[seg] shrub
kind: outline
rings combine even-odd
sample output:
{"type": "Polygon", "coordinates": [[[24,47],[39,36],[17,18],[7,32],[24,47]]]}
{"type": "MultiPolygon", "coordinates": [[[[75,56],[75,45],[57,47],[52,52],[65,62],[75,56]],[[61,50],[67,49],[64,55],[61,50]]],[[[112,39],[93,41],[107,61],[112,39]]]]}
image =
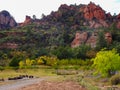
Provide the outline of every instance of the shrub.
{"type": "Polygon", "coordinates": [[[43,60],[40,58],[38,58],[37,63],[39,65],[40,65],[44,64],[43,60]]]}
{"type": "Polygon", "coordinates": [[[86,45],[82,44],[84,45],[78,46],[80,47],[73,48],[73,57],[75,58],[86,59],[87,58],[86,54],[88,50],[89,51],[91,49],[90,46],[86,45]]]}
{"type": "Polygon", "coordinates": [[[110,80],[111,84],[114,85],[120,84],[120,74],[115,74],[117,75],[112,76],[110,80]]]}
{"type": "Polygon", "coordinates": [[[89,52],[88,50],[86,54],[87,58],[95,58],[97,52],[93,50],[90,50],[89,52]]]}
{"type": "Polygon", "coordinates": [[[39,57],[37,62],[38,64],[42,64],[46,65],[53,66],[57,64],[57,59],[58,61],[57,57],[44,56],[40,56],[42,57],[39,57]]]}
{"type": "Polygon", "coordinates": [[[53,51],[53,54],[59,58],[60,59],[65,59],[72,58],[73,57],[73,53],[71,48],[69,47],[58,47],[57,49],[53,51]]]}
{"type": "Polygon", "coordinates": [[[20,61],[19,63],[19,67],[20,69],[24,68],[24,64],[25,65],[23,61],[20,61]]]}
{"type": "Polygon", "coordinates": [[[19,66],[19,62],[22,60],[18,59],[20,58],[14,57],[11,61],[9,65],[15,67],[19,66]]]}
{"type": "Polygon", "coordinates": [[[31,66],[32,64],[31,60],[30,59],[26,59],[25,63],[26,65],[27,66],[31,66]]]}

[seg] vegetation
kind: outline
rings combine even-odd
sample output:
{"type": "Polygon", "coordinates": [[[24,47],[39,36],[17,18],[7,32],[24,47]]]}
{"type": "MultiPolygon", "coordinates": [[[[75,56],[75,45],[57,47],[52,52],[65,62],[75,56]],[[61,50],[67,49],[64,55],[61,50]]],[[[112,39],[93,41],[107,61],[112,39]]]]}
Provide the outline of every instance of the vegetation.
{"type": "Polygon", "coordinates": [[[103,50],[99,51],[94,59],[92,59],[93,61],[93,66],[96,70],[96,73],[101,73],[103,77],[104,76],[111,76],[115,74],[116,72],[116,71],[120,70],[120,66],[119,68],[120,64],[120,57],[116,50],[114,49],[108,51],[107,50],[103,50]]]}
{"type": "MultiPolygon", "coordinates": [[[[89,28],[88,21],[83,18],[83,14],[84,15],[81,11],[80,7],[85,6],[83,5],[70,5],[70,7],[69,7],[65,5],[65,9],[64,6],[59,8],[58,12],[51,12],[51,15],[45,16],[43,13],[41,21],[44,21],[43,24],[39,24],[36,20],[37,20],[35,15],[33,15],[33,20],[34,21],[27,25],[21,27],[17,27],[12,29],[6,30],[0,30],[0,68],[1,74],[0,72],[0,77],[8,77],[3,74],[10,76],[6,70],[10,69],[9,73],[13,72],[16,73],[12,75],[20,74],[27,72],[30,74],[32,74],[36,75],[42,72],[43,72],[42,69],[47,67],[46,71],[50,72],[48,71],[49,67],[54,74],[57,70],[63,70],[68,71],[75,70],[79,75],[78,70],[82,72],[84,78],[85,74],[83,73],[90,70],[90,72],[95,71],[95,74],[99,74],[98,77],[91,75],[93,74],[88,74],[89,76],[90,77],[99,79],[99,76],[104,76],[110,79],[111,76],[111,82],[112,84],[116,84],[120,83],[118,76],[113,76],[114,74],[119,73],[120,67],[120,30],[116,28],[116,23],[113,23],[110,27],[106,28],[105,27],[94,29],[96,28],[89,28]],[[89,35],[94,32],[98,32],[97,44],[95,48],[92,48],[84,43],[78,47],[73,48],[72,49],[70,45],[74,38],[76,31],[80,31],[82,32],[84,31],[89,33],[89,35]],[[107,43],[104,34],[109,31],[112,35],[112,43],[109,44],[107,43]],[[35,70],[38,72],[33,72],[33,70],[35,70]],[[14,69],[14,70],[11,71],[11,69],[14,69]],[[86,26],[82,25],[85,24],[86,26]]],[[[88,85],[86,86],[92,88],[92,85],[88,85]]],[[[81,84],[86,84],[85,82],[81,82],[81,84]]],[[[69,71],[66,75],[70,75],[69,71]]]]}

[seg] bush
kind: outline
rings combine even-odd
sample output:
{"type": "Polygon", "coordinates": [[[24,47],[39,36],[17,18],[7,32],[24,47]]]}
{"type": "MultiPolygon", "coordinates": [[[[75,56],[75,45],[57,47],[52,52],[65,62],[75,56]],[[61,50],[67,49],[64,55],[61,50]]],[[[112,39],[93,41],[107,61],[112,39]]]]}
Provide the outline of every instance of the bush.
{"type": "Polygon", "coordinates": [[[15,57],[11,60],[11,61],[9,65],[13,67],[15,67],[19,66],[19,63],[21,60],[15,57]]]}
{"type": "Polygon", "coordinates": [[[40,57],[39,57],[37,62],[39,65],[42,64],[50,66],[53,66],[57,64],[57,59],[58,61],[57,57],[52,57],[46,56],[42,56],[40,57]]]}
{"type": "Polygon", "coordinates": [[[92,61],[91,60],[87,60],[75,59],[61,59],[63,60],[58,60],[57,63],[59,65],[73,65],[86,66],[92,65],[92,61]]]}
{"type": "Polygon", "coordinates": [[[80,47],[73,48],[73,57],[75,58],[77,58],[80,59],[78,58],[83,59],[85,60],[87,58],[86,53],[91,49],[90,46],[86,45],[82,44],[84,45],[78,46],[80,47]]]}
{"type": "Polygon", "coordinates": [[[117,75],[112,76],[110,80],[111,84],[114,85],[120,84],[120,74],[115,74],[117,75]]]}
{"type": "Polygon", "coordinates": [[[58,47],[57,49],[53,51],[53,54],[59,58],[60,59],[64,59],[73,58],[73,53],[71,47],[58,47]]]}

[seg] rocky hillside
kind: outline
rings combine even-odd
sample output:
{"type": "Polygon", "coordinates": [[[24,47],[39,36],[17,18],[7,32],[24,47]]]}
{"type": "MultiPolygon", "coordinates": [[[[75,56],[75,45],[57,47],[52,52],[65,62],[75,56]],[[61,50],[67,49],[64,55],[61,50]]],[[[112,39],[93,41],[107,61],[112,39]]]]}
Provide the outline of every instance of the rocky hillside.
{"type": "MultiPolygon", "coordinates": [[[[41,25],[46,26],[44,25],[52,26],[54,25],[58,27],[61,26],[62,28],[62,26],[66,27],[70,29],[83,29],[83,27],[92,28],[109,27],[113,22],[116,23],[117,28],[120,28],[120,19],[119,21],[120,15],[114,16],[113,17],[110,13],[106,13],[105,10],[103,10],[100,6],[95,4],[96,3],[91,2],[87,5],[82,5],[84,4],[77,5],[73,5],[67,6],[69,5],[64,4],[59,7],[57,11],[52,11],[50,15],[45,16],[44,14],[43,17],[39,22],[36,23],[39,23],[41,25]]],[[[26,20],[25,24],[27,22],[27,18],[26,20]]]]}
{"type": "Polygon", "coordinates": [[[21,47],[19,48],[33,47],[31,46],[37,47],[41,47],[54,48],[58,46],[61,46],[68,45],[72,47],[74,47],[78,46],[82,44],[86,44],[91,46],[92,47],[96,47],[97,42],[99,37],[99,32],[102,31],[104,32],[104,37],[107,41],[108,44],[112,44],[115,41],[119,41],[120,18],[120,14],[115,16],[113,16],[109,13],[106,13],[104,9],[92,2],[91,2],[87,5],[82,4],[78,5],[68,5],[64,4],[59,7],[57,11],[52,11],[50,15],[45,16],[43,13],[42,18],[42,19],[31,18],[30,16],[26,16],[25,21],[21,23],[17,24],[14,19],[9,13],[10,12],[4,11],[0,12],[0,30],[1,28],[0,36],[1,40],[0,41],[0,48],[10,48],[15,49],[21,47]],[[7,29],[12,27],[16,27],[11,30],[3,32],[2,29],[7,29]]]}
{"type": "MultiPolygon", "coordinates": [[[[16,22],[9,12],[5,11],[0,12],[0,60],[8,60],[8,58],[15,60],[21,59],[29,57],[32,59],[38,58],[40,56],[47,55],[51,56],[52,55],[58,57],[59,59],[74,58],[80,58],[82,59],[91,58],[95,57],[96,53],[100,50],[104,48],[106,48],[109,50],[115,48],[118,52],[120,55],[120,14],[115,16],[113,16],[109,13],[105,13],[107,12],[99,6],[92,2],[91,2],[87,5],[82,4],[78,5],[68,5],[64,4],[59,7],[57,11],[53,11],[48,15],[46,16],[43,14],[41,19],[33,18],[27,15],[24,21],[20,23],[16,23],[16,22]]],[[[3,65],[3,62],[0,62],[0,65],[3,65]]]]}
{"type": "Polygon", "coordinates": [[[0,14],[0,30],[5,29],[7,29],[17,26],[17,24],[13,17],[11,16],[9,12],[4,10],[5,11],[1,11],[0,14]]]}
{"type": "MultiPolygon", "coordinates": [[[[52,11],[50,15],[44,16],[46,15],[41,15],[43,16],[42,19],[38,20],[39,19],[33,20],[31,17],[27,16],[24,22],[19,25],[21,26],[25,26],[29,24],[33,23],[37,25],[35,28],[39,30],[40,29],[48,30],[54,27],[55,29],[60,30],[66,30],[68,35],[73,34],[75,35],[75,38],[72,37],[73,40],[68,40],[71,41],[71,47],[75,47],[80,45],[82,44],[86,44],[91,46],[92,47],[96,47],[97,42],[99,35],[98,37],[99,29],[102,28],[106,28],[106,30],[104,34],[104,38],[106,39],[109,44],[111,44],[114,37],[115,37],[109,29],[111,29],[108,27],[112,27],[114,23],[114,27],[116,27],[116,29],[120,29],[120,14],[115,16],[113,16],[109,13],[105,13],[107,12],[99,6],[92,2],[91,2],[87,5],[82,5],[84,4],[77,5],[73,5],[67,6],[69,5],[64,4],[59,7],[57,11],[52,11]]],[[[69,44],[70,46],[70,43],[69,44]]]]}

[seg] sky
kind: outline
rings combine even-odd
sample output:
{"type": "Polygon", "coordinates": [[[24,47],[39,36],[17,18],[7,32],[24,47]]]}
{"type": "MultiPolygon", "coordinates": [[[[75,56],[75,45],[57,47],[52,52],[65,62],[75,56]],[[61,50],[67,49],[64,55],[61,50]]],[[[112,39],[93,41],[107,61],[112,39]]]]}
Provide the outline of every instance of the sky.
{"type": "Polygon", "coordinates": [[[17,22],[23,22],[25,20],[25,16],[28,15],[32,17],[33,15],[37,15],[35,16],[40,19],[42,14],[43,14],[47,15],[51,13],[51,11],[57,11],[60,5],[63,4],[68,4],[66,5],[74,4],[78,4],[76,5],[83,4],[87,4],[91,1],[98,5],[100,5],[106,12],[110,12],[113,16],[114,13],[119,14],[120,12],[120,0],[0,0],[0,11],[5,10],[9,11],[12,16],[14,17],[17,22]]]}

